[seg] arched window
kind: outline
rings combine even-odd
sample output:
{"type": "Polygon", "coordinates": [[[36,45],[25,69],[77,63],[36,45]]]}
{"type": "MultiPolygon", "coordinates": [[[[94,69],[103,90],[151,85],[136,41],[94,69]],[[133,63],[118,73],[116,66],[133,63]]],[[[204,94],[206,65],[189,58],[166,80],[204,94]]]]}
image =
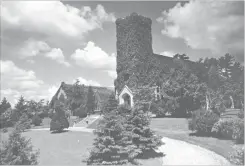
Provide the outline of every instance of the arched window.
{"type": "Polygon", "coordinates": [[[157,84],[155,88],[155,100],[160,100],[161,98],[161,92],[160,94],[161,89],[160,84],[157,84]]]}
{"type": "Polygon", "coordinates": [[[124,103],[126,105],[127,105],[131,107],[131,98],[129,94],[125,93],[122,97],[123,97],[124,103]]]}

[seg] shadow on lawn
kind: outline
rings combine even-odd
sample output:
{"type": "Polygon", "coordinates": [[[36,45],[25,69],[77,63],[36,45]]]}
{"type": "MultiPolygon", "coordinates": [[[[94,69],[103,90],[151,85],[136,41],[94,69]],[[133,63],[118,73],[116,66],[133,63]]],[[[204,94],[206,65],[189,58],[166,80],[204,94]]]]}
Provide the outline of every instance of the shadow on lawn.
{"type": "Polygon", "coordinates": [[[189,136],[204,137],[214,137],[214,134],[206,133],[196,132],[192,132],[194,133],[189,133],[189,136]]]}
{"type": "Polygon", "coordinates": [[[157,158],[167,156],[165,154],[161,152],[157,152],[154,150],[150,150],[146,151],[142,154],[137,157],[137,159],[146,159],[157,158]]]}
{"type": "Polygon", "coordinates": [[[57,134],[61,133],[70,132],[69,130],[63,130],[61,131],[51,131],[51,134],[57,134]]]}

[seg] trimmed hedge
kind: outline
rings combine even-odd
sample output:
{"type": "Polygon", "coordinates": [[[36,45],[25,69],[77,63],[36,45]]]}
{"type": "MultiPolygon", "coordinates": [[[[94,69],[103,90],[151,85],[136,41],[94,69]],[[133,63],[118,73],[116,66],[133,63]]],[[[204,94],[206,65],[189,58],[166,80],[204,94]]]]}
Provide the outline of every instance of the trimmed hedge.
{"type": "Polygon", "coordinates": [[[65,112],[66,109],[64,104],[62,103],[56,103],[55,110],[54,115],[53,113],[52,119],[50,123],[50,131],[56,131],[61,132],[64,128],[68,128],[69,127],[69,123],[67,118],[65,112]]]}
{"type": "Polygon", "coordinates": [[[219,116],[211,111],[209,110],[197,110],[192,113],[192,117],[188,122],[188,128],[193,131],[196,131],[197,133],[204,134],[211,134],[211,131],[214,124],[219,120],[219,116]]]}
{"type": "Polygon", "coordinates": [[[64,128],[68,128],[69,127],[69,123],[67,119],[65,118],[61,118],[63,119],[55,120],[52,119],[50,123],[50,131],[56,131],[61,132],[64,128]]]}

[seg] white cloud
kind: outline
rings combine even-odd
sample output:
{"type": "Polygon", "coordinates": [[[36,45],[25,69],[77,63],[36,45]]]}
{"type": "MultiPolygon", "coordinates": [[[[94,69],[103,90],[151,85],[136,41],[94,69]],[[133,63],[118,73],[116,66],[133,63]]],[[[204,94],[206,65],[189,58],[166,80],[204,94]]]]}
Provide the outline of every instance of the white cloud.
{"type": "Polygon", "coordinates": [[[26,61],[33,64],[35,61],[34,59],[30,59],[28,58],[32,58],[38,55],[43,55],[48,58],[66,66],[66,67],[70,67],[70,63],[69,63],[66,61],[62,51],[60,48],[51,48],[47,43],[43,41],[40,41],[30,38],[26,41],[25,41],[23,45],[22,45],[19,50],[20,56],[22,58],[24,58],[28,60],[26,61]]]}
{"type": "Polygon", "coordinates": [[[163,51],[165,52],[161,52],[160,55],[161,55],[169,57],[173,57],[176,53],[175,53],[171,51],[163,51]]]}
{"type": "Polygon", "coordinates": [[[56,86],[54,85],[48,88],[48,99],[51,100],[52,98],[58,90],[59,88],[59,86],[56,86]]]}
{"type": "Polygon", "coordinates": [[[46,99],[50,99],[51,94],[50,93],[51,91],[49,86],[45,84],[42,80],[38,79],[33,71],[29,70],[25,70],[18,67],[11,61],[0,61],[1,63],[1,100],[4,96],[5,97],[12,103],[10,104],[15,104],[18,99],[21,95],[25,97],[25,99],[29,100],[31,99],[35,100],[39,100],[43,98],[46,99]]]}
{"type": "Polygon", "coordinates": [[[11,87],[21,89],[35,88],[39,88],[43,83],[43,81],[36,78],[35,74],[32,70],[28,71],[18,68],[12,61],[0,61],[1,63],[1,77],[2,87],[6,86],[7,84],[7,87],[11,87]]]}
{"type": "Polygon", "coordinates": [[[183,5],[183,6],[179,3],[175,6],[167,11],[163,12],[161,17],[156,20],[159,22],[164,23],[164,29],[162,30],[162,34],[167,35],[173,38],[182,38],[185,40],[186,44],[195,49],[206,49],[211,50],[213,54],[221,56],[228,52],[232,53],[235,56],[239,56],[238,58],[243,59],[244,43],[244,3],[236,1],[233,2],[229,1],[221,1],[211,0],[209,1],[191,1],[183,5]]]}
{"type": "Polygon", "coordinates": [[[66,67],[70,67],[70,63],[66,62],[65,59],[65,58],[61,49],[59,48],[53,48],[50,52],[46,53],[45,56],[51,59],[56,61],[61,64],[65,65],[66,67]]]}
{"type": "Polygon", "coordinates": [[[81,77],[77,77],[79,78],[73,80],[73,83],[75,83],[77,79],[78,79],[81,85],[84,84],[82,85],[90,86],[88,85],[95,86],[101,86],[98,82],[91,80],[87,80],[81,77]]]}
{"type": "Polygon", "coordinates": [[[27,62],[31,64],[34,64],[36,62],[32,59],[28,59],[27,62]]]}
{"type": "Polygon", "coordinates": [[[26,58],[36,56],[41,53],[50,50],[50,48],[48,44],[42,41],[37,41],[31,38],[28,39],[28,40],[24,42],[19,51],[19,53],[21,57],[22,58],[26,58]]]}
{"type": "Polygon", "coordinates": [[[114,79],[117,78],[117,72],[114,70],[108,70],[107,72],[110,77],[114,79]]]}
{"type": "Polygon", "coordinates": [[[53,96],[58,89],[59,88],[58,84],[52,86],[45,84],[42,80],[38,79],[33,71],[29,71],[22,69],[18,67],[11,61],[0,61],[1,63],[1,89],[0,94],[1,92],[1,98],[6,97],[12,105],[13,106],[18,100],[21,95],[27,100],[35,100],[37,101],[43,99],[47,100],[51,100],[53,96]]]}
{"type": "Polygon", "coordinates": [[[113,69],[113,71],[116,67],[116,59],[115,54],[109,55],[103,50],[100,47],[96,46],[94,42],[89,41],[84,49],[78,49],[71,55],[71,59],[75,60],[77,65],[79,65],[83,67],[87,67],[99,69],[109,70],[113,69]]]}
{"type": "Polygon", "coordinates": [[[10,88],[0,90],[1,96],[1,101],[5,96],[7,99],[11,104],[13,106],[17,103],[20,96],[22,96],[27,100],[33,100],[38,101],[42,99],[46,100],[47,102],[49,99],[49,102],[57,91],[59,87],[55,86],[50,86],[52,87],[46,86],[44,86],[40,89],[36,89],[35,91],[31,90],[24,90],[26,91],[12,89],[10,88]]]}
{"type": "Polygon", "coordinates": [[[107,13],[102,5],[98,5],[93,11],[89,6],[85,6],[80,9],[74,7],[69,5],[66,5],[59,1],[11,1],[2,2],[1,9],[3,29],[22,29],[23,31],[38,32],[49,36],[53,36],[79,38],[84,34],[97,28],[102,28],[102,23],[107,22],[115,22],[115,17],[113,13],[107,13]]]}

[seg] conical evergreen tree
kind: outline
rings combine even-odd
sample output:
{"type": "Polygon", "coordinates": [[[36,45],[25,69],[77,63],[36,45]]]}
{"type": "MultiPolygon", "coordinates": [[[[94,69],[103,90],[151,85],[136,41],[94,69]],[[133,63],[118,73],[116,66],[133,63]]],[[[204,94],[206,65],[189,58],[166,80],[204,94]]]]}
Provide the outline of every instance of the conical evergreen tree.
{"type": "Polygon", "coordinates": [[[24,115],[23,113],[17,122],[16,121],[15,128],[17,129],[21,132],[23,132],[27,129],[30,129],[31,125],[31,119],[28,119],[28,116],[25,112],[24,115]]]}
{"type": "Polygon", "coordinates": [[[11,108],[11,105],[10,104],[5,97],[4,97],[2,101],[1,100],[0,109],[0,115],[5,112],[8,108],[11,108]]]}
{"type": "MultiPolygon", "coordinates": [[[[135,163],[135,159],[144,155],[148,152],[156,157],[160,155],[153,150],[162,145],[161,139],[153,134],[149,127],[149,120],[146,115],[142,112],[137,110],[132,111],[127,108],[121,106],[116,109],[111,111],[111,112],[106,114],[103,119],[98,126],[98,128],[95,133],[97,137],[95,138],[94,142],[94,146],[87,161],[87,164],[98,164],[113,165],[122,164],[130,162],[135,163]]],[[[161,157],[163,155],[160,153],[161,157]]]]}
{"type": "Polygon", "coordinates": [[[156,149],[163,144],[160,137],[156,135],[155,134],[149,127],[150,123],[150,119],[139,106],[138,108],[132,110],[129,116],[127,116],[125,124],[126,134],[127,135],[129,136],[132,143],[135,147],[134,152],[130,154],[133,157],[140,157],[147,153],[150,154],[161,155],[163,155],[155,152],[155,148],[156,149]]]}
{"type": "Polygon", "coordinates": [[[66,116],[65,111],[66,107],[65,109],[65,104],[59,101],[58,100],[55,104],[55,112],[52,118],[50,125],[50,131],[56,131],[61,132],[64,128],[68,128],[69,127],[69,123],[66,116]]]}
{"type": "Polygon", "coordinates": [[[19,99],[18,103],[16,104],[12,114],[11,117],[11,121],[13,122],[17,122],[20,118],[22,115],[22,114],[26,113],[27,115],[27,105],[25,100],[23,96],[22,95],[19,99]]]}
{"type": "Polygon", "coordinates": [[[89,113],[94,113],[95,105],[95,95],[93,90],[91,86],[89,86],[87,96],[86,108],[89,113]]]}
{"type": "Polygon", "coordinates": [[[118,102],[115,98],[115,96],[113,92],[109,97],[103,109],[104,114],[111,112],[111,111],[116,109],[118,105],[118,102]]]}
{"type": "Polygon", "coordinates": [[[95,131],[96,137],[94,141],[94,146],[90,153],[90,155],[87,161],[87,164],[97,164],[112,165],[123,164],[128,162],[127,155],[126,151],[122,151],[124,147],[123,141],[124,135],[123,137],[122,133],[124,130],[124,125],[123,127],[124,122],[123,117],[116,114],[116,112],[112,112],[112,113],[105,116],[98,126],[97,130],[95,131]]]}
{"type": "Polygon", "coordinates": [[[35,151],[34,152],[33,147],[29,138],[28,140],[24,137],[22,137],[20,132],[18,129],[14,129],[10,135],[9,136],[8,141],[3,143],[3,146],[0,147],[0,159],[1,157],[0,164],[3,165],[37,165],[38,163],[39,150],[35,151]]]}

